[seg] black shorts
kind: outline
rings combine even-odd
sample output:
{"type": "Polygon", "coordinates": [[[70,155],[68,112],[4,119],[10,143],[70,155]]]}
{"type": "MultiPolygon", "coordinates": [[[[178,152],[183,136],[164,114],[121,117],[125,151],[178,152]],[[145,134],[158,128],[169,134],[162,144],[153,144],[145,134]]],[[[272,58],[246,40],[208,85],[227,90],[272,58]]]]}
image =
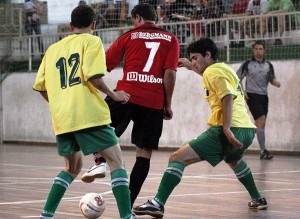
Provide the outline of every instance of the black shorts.
{"type": "Polygon", "coordinates": [[[248,97],[247,102],[247,104],[252,115],[254,119],[255,120],[264,115],[267,116],[268,110],[268,106],[269,100],[267,95],[263,95],[251,93],[247,93],[248,97]]]}
{"type": "Polygon", "coordinates": [[[105,100],[110,108],[111,118],[112,121],[111,126],[115,128],[115,132],[118,137],[122,135],[131,121],[133,121],[133,126],[131,136],[131,143],[135,144],[138,147],[143,148],[154,149],[158,149],[159,141],[162,133],[163,123],[163,110],[152,109],[147,107],[140,106],[129,102],[125,104],[121,104],[120,102],[117,102],[106,96],[105,100]]]}

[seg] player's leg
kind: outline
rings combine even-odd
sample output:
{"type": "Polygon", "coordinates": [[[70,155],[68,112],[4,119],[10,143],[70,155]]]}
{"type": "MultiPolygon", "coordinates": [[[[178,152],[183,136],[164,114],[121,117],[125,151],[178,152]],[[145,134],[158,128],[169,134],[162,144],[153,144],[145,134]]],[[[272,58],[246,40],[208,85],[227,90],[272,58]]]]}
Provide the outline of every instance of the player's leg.
{"type": "Polygon", "coordinates": [[[86,183],[90,183],[94,181],[97,178],[103,178],[106,176],[107,166],[106,161],[102,156],[100,152],[95,152],[97,153],[93,153],[94,163],[81,177],[81,180],[86,183]]]}
{"type": "Polygon", "coordinates": [[[136,152],[136,160],[134,165],[130,174],[130,183],[129,187],[131,192],[131,205],[132,207],[138,195],[139,194],[143,184],[148,175],[150,167],[150,161],[152,153],[151,149],[137,147],[136,152]]]}
{"type": "Polygon", "coordinates": [[[258,142],[259,144],[261,155],[260,154],[260,159],[262,159],[269,160],[273,158],[273,155],[266,149],[265,142],[265,129],[266,119],[266,115],[263,115],[256,119],[255,120],[255,124],[257,127],[256,133],[258,142]]]}
{"type": "Polygon", "coordinates": [[[180,183],[185,167],[196,162],[202,161],[197,153],[193,150],[189,144],[185,144],[185,145],[172,154],[169,159],[169,163],[167,168],[163,175],[157,192],[154,199],[150,200],[143,204],[135,207],[134,206],[133,210],[136,215],[149,215],[158,218],[162,218],[164,214],[164,206],[167,200],[176,186],[180,183]]]}
{"type": "Polygon", "coordinates": [[[55,177],[54,182],[48,196],[46,203],[42,212],[40,218],[53,218],[55,212],[60,202],[63,197],[65,192],[75,178],[76,178],[80,171],[82,166],[82,156],[81,152],[78,152],[79,149],[75,139],[72,133],[66,134],[56,136],[57,140],[58,152],[60,156],[64,156],[65,163],[65,167],[63,171],[62,171],[55,177]]]}
{"type": "Polygon", "coordinates": [[[264,210],[268,208],[267,202],[265,198],[262,197],[257,188],[250,168],[244,160],[239,160],[241,161],[230,163],[229,165],[233,170],[236,175],[237,179],[242,183],[247,190],[251,197],[251,201],[248,204],[249,208],[261,210],[264,210]]]}
{"type": "Polygon", "coordinates": [[[123,160],[120,147],[116,136],[113,128],[108,125],[103,125],[105,126],[96,127],[88,129],[88,136],[86,131],[80,131],[77,136],[78,141],[84,155],[88,155],[95,151],[99,151],[106,160],[111,171],[111,180],[112,190],[118,205],[119,212],[120,218],[129,219],[131,218],[130,194],[129,190],[127,173],[125,169],[123,164],[123,160]]]}
{"type": "Polygon", "coordinates": [[[125,169],[123,164],[123,160],[121,154],[121,149],[119,145],[118,144],[114,146],[106,149],[101,152],[101,153],[106,160],[111,171],[111,180],[112,190],[114,195],[117,202],[117,205],[119,210],[120,218],[126,218],[130,219],[131,217],[131,212],[130,195],[128,178],[127,173],[125,169]]]}
{"type": "Polygon", "coordinates": [[[247,164],[243,159],[243,156],[248,147],[252,144],[253,139],[255,135],[255,130],[252,128],[231,128],[234,135],[239,141],[243,143],[243,148],[239,149],[236,148],[229,143],[229,142],[223,145],[227,152],[224,155],[224,160],[233,170],[238,180],[242,183],[249,193],[252,200],[249,203],[249,207],[261,210],[268,208],[265,198],[262,197],[257,188],[250,168],[247,164]]]}
{"type": "Polygon", "coordinates": [[[268,112],[268,96],[266,95],[261,95],[248,93],[248,97],[247,103],[250,111],[255,121],[255,124],[257,128],[256,131],[256,136],[259,144],[261,155],[260,154],[260,159],[272,159],[273,157],[270,152],[266,149],[265,142],[265,128],[266,120],[268,112]]]}
{"type": "MultiPolygon", "coordinates": [[[[106,97],[105,100],[107,103],[110,109],[112,123],[111,124],[112,127],[115,128],[115,132],[118,137],[120,137],[126,129],[131,120],[130,109],[131,105],[130,103],[124,104],[115,101],[109,97],[106,97]]],[[[93,153],[94,163],[81,177],[81,180],[84,182],[89,183],[93,182],[96,178],[102,178],[106,176],[107,166],[106,160],[102,157],[101,153],[95,152],[97,153],[93,153]]]]}
{"type": "Polygon", "coordinates": [[[134,207],[134,212],[138,215],[149,215],[160,218],[163,217],[164,211],[164,206],[167,200],[176,186],[180,183],[185,167],[191,164],[204,160],[208,161],[213,167],[223,160],[222,151],[222,143],[219,139],[220,133],[223,129],[220,127],[212,127],[202,134],[195,139],[186,144],[175,152],[170,156],[167,170],[164,173],[157,192],[154,199],[150,200],[144,204],[134,207]]]}
{"type": "Polygon", "coordinates": [[[137,146],[136,155],[136,160],[131,172],[130,177],[130,183],[129,187],[131,192],[131,201],[132,207],[141,189],[143,184],[148,175],[150,168],[150,161],[152,153],[152,150],[158,150],[159,140],[162,132],[163,122],[163,110],[149,109],[151,108],[144,107],[137,105],[133,105],[132,112],[133,117],[132,118],[134,123],[132,131],[132,143],[137,146]]]}

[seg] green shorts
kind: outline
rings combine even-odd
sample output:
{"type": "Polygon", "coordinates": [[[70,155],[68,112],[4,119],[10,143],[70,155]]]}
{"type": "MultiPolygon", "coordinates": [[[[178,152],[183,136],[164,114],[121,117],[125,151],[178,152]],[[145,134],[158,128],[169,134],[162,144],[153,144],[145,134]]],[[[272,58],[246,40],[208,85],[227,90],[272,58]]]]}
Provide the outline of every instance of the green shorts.
{"type": "Polygon", "coordinates": [[[58,154],[61,156],[69,156],[76,152],[81,150],[85,156],[105,149],[118,144],[118,140],[116,136],[113,128],[108,125],[103,125],[105,126],[101,126],[89,128],[59,135],[56,136],[57,147],[58,149],[58,154]]]}
{"type": "Polygon", "coordinates": [[[234,146],[230,144],[223,132],[223,126],[215,126],[210,128],[196,138],[190,141],[189,144],[191,147],[198,155],[202,160],[206,160],[208,162],[213,166],[215,166],[223,160],[227,163],[231,163],[240,160],[243,156],[246,150],[252,143],[253,139],[255,135],[255,128],[230,128],[236,138],[243,144],[243,148],[239,149],[234,146]]]}

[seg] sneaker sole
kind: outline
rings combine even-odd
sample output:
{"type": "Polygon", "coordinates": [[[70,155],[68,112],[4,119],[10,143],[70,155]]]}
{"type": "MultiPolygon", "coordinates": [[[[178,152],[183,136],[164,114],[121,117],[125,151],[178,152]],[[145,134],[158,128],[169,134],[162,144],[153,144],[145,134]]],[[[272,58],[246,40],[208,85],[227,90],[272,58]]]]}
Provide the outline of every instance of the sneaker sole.
{"type": "Polygon", "coordinates": [[[104,178],[106,175],[106,173],[101,173],[91,176],[85,175],[87,176],[83,176],[82,175],[81,180],[86,183],[90,183],[92,182],[97,178],[104,178]]]}
{"type": "Polygon", "coordinates": [[[134,213],[137,215],[147,215],[151,216],[155,218],[163,218],[163,214],[161,212],[155,211],[156,212],[150,211],[140,211],[134,210],[134,213]]]}
{"type": "Polygon", "coordinates": [[[274,158],[272,157],[269,157],[265,158],[259,158],[262,160],[270,160],[274,158]]]}
{"type": "Polygon", "coordinates": [[[266,210],[268,207],[268,205],[261,205],[263,206],[253,207],[248,207],[251,209],[262,210],[266,210]]]}
{"type": "Polygon", "coordinates": [[[268,205],[265,205],[257,207],[258,210],[266,210],[268,207],[268,205]]]}

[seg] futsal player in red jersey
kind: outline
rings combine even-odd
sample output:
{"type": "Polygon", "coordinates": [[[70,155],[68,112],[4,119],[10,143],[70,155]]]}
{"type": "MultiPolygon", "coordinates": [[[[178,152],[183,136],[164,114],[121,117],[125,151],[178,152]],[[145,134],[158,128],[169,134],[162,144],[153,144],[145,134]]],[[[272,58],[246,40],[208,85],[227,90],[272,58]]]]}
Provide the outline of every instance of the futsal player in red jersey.
{"type": "MultiPolygon", "coordinates": [[[[112,122],[111,126],[115,128],[115,132],[118,137],[125,131],[130,121],[133,121],[133,125],[131,137],[131,142],[137,146],[136,153],[136,161],[131,172],[130,177],[131,204],[133,205],[149,172],[152,150],[157,150],[163,127],[163,120],[169,120],[173,118],[173,113],[171,105],[176,76],[176,72],[179,55],[179,43],[177,37],[156,25],[157,15],[155,9],[149,4],[138,4],[131,10],[131,21],[135,27],[122,35],[114,42],[106,52],[106,59],[107,69],[109,72],[118,66],[124,57],[123,78],[117,82],[116,90],[123,90],[131,95],[127,104],[120,104],[108,97],[106,98],[111,114],[112,122]]],[[[92,182],[96,178],[100,178],[105,176],[106,166],[105,160],[98,154],[94,154],[95,164],[80,178],[85,182],[92,182]]]]}

